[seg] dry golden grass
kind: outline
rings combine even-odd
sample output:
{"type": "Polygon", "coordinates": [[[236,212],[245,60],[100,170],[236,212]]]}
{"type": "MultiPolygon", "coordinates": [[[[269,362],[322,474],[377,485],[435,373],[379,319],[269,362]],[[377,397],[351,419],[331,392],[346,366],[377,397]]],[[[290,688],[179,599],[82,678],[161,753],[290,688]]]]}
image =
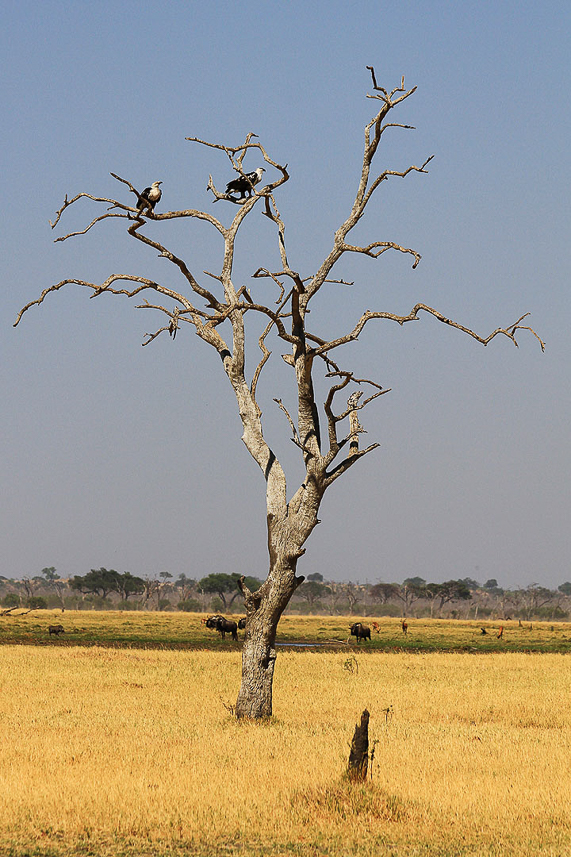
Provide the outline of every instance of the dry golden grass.
{"type": "Polygon", "coordinates": [[[571,855],[571,679],[570,664],[565,655],[357,654],[358,670],[347,670],[347,653],[280,652],[276,670],[273,720],[265,723],[237,723],[223,705],[235,700],[239,678],[239,652],[138,651],[91,648],[4,646],[0,651],[0,729],[3,737],[0,773],[0,855],[136,855],[253,854],[356,855],[571,855]],[[354,725],[365,706],[371,711],[370,738],[377,741],[372,784],[353,788],[342,778],[354,725]]]}

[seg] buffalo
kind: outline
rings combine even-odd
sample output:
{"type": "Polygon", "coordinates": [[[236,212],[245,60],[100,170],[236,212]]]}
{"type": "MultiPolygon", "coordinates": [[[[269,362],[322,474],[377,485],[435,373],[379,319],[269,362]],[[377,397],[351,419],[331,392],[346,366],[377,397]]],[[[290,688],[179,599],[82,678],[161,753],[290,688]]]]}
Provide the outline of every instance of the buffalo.
{"type": "Polygon", "coordinates": [[[354,623],[350,628],[350,634],[357,637],[357,643],[360,643],[361,638],[362,640],[368,639],[371,640],[371,632],[369,627],[361,623],[354,623]]]}
{"type": "Polygon", "coordinates": [[[243,617],[239,619],[238,624],[238,629],[243,630],[246,628],[246,617],[243,617]]]}
{"type": "Polygon", "coordinates": [[[237,631],[238,626],[236,622],[225,618],[221,616],[217,618],[216,626],[216,630],[219,631],[224,640],[226,633],[232,633],[232,640],[238,640],[237,631]]]}
{"type": "Polygon", "coordinates": [[[57,636],[62,633],[66,633],[62,625],[58,624],[59,625],[50,625],[48,631],[49,629],[49,635],[55,634],[57,636]]]}
{"type": "Polygon", "coordinates": [[[206,620],[202,620],[208,629],[216,629],[218,620],[225,618],[219,614],[217,614],[207,618],[206,620]]]}

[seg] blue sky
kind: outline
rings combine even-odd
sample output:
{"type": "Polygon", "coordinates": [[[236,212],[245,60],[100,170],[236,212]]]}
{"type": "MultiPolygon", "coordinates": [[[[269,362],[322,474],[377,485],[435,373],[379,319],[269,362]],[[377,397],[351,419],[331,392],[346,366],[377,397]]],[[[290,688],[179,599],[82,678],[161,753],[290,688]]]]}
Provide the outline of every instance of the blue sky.
{"type": "MultiPolygon", "coordinates": [[[[253,130],[276,160],[288,163],[291,179],[278,193],[292,265],[305,274],[315,270],[351,205],[362,152],[364,126],[374,111],[367,64],[388,89],[404,80],[419,87],[397,118],[417,131],[395,130],[378,157],[380,168],[402,169],[435,154],[428,173],[384,183],[356,238],[393,241],[416,248],[424,257],[416,270],[400,255],[345,261],[338,272],[356,285],[332,287],[315,309],[326,334],[343,332],[368,308],[404,313],[421,300],[483,334],[514,321],[525,311],[547,345],[545,353],[524,332],[519,350],[498,338],[485,348],[426,317],[402,329],[378,324],[344,355],[345,362],[391,389],[366,414],[367,440],[382,446],[330,490],[299,570],[337,580],[398,581],[408,576],[497,578],[503,586],[556,585],[571,578],[569,418],[570,414],[569,183],[565,166],[571,128],[567,102],[571,13],[564,2],[359,2],[61,3],[48,1],[5,3],[1,100],[4,133],[2,290],[0,296],[1,478],[0,575],[20,577],[54,564],[63,577],[101,566],[143,575],[236,571],[263,576],[267,569],[263,480],[244,448],[234,402],[217,360],[189,331],[142,348],[143,335],[161,324],[123,299],[90,300],[80,288],[62,290],[11,327],[19,308],[68,275],[98,282],[115,272],[171,277],[163,262],[134,242],[113,221],[62,245],[48,225],[64,198],[80,191],[125,197],[111,170],[140,186],[161,178],[164,208],[213,208],[205,186],[211,172],[220,185],[231,177],[223,156],[185,141],[190,136],[235,145],[253,130]]],[[[277,369],[262,388],[266,435],[290,471],[292,492],[299,472],[286,426],[271,397],[293,393],[277,386],[286,376],[277,369]]],[[[198,273],[219,265],[219,241],[199,224],[176,224],[167,237],[198,273]]],[[[236,273],[238,285],[275,257],[272,226],[255,212],[244,232],[236,273]]],[[[94,213],[85,201],[65,214],[63,231],[84,227],[94,213]]]]}

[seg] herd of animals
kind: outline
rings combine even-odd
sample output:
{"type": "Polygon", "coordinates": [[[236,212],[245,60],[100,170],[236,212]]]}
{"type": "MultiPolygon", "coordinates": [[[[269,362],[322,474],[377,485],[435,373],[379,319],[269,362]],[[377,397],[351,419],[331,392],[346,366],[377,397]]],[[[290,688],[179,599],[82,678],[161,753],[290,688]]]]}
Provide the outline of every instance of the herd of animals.
{"type": "MultiPolygon", "coordinates": [[[[223,640],[227,634],[231,634],[232,640],[238,641],[238,630],[245,630],[246,626],[246,617],[242,617],[238,621],[230,620],[219,614],[215,614],[205,619],[201,619],[201,623],[207,628],[211,630],[216,630],[221,636],[223,640]]],[[[371,628],[367,625],[358,621],[350,626],[350,635],[355,637],[358,644],[362,641],[371,640],[371,628]]],[[[52,625],[48,627],[49,635],[59,636],[60,634],[66,632],[62,624],[52,625]]],[[[404,617],[401,621],[401,627],[403,634],[408,635],[408,622],[404,617]]],[[[380,633],[380,628],[377,622],[373,621],[371,624],[373,629],[376,633],[380,633]]],[[[501,626],[496,636],[500,639],[503,637],[504,627],[501,626]]],[[[482,636],[488,633],[485,628],[481,628],[482,636]]],[[[520,627],[523,627],[520,619],[520,627]]]]}
{"type": "MultiPolygon", "coordinates": [[[[231,634],[233,640],[238,640],[237,630],[246,628],[246,617],[241,618],[238,622],[228,619],[221,615],[217,614],[201,620],[202,624],[207,628],[218,631],[223,639],[227,633],[231,634]]],[[[370,627],[360,622],[350,625],[350,635],[355,636],[358,644],[363,640],[371,640],[371,631],[370,627]]],[[[408,625],[405,619],[401,623],[402,631],[406,634],[408,630],[408,625]]],[[[379,623],[373,622],[373,629],[379,634],[379,623]]]]}

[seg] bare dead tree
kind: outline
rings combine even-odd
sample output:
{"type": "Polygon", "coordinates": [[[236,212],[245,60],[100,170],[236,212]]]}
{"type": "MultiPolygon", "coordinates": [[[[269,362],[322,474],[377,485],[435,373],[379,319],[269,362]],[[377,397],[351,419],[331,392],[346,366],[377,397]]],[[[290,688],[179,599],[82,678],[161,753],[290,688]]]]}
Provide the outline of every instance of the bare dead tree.
{"type": "MultiPolygon", "coordinates": [[[[263,158],[275,180],[253,187],[251,195],[238,200],[219,192],[211,176],[207,188],[216,202],[233,202],[237,209],[229,226],[209,213],[195,209],[144,213],[119,200],[82,192],[62,204],[52,225],[55,229],[67,209],[83,198],[108,207],[85,227],[56,238],[59,242],[84,234],[108,218],[126,226],[128,235],[172,264],[182,284],[180,290],[137,274],[112,274],[101,284],[71,277],[49,287],[20,311],[16,325],[30,308],[40,304],[52,293],[72,284],[86,288],[94,298],[104,293],[144,299],[137,307],[157,312],[165,322],[145,336],[144,346],[166,332],[174,339],[182,325],[189,324],[199,338],[217,351],[234,394],[243,428],[242,440],[264,476],[266,487],[269,572],[261,588],[253,594],[241,580],[248,620],[243,651],[242,680],[236,706],[236,716],[255,718],[271,715],[276,631],[281,614],[304,577],[297,575],[297,563],[318,520],[319,506],[328,487],[377,447],[377,443],[361,446],[365,408],[388,390],[372,379],[359,377],[336,358],[346,344],[354,342],[372,321],[387,321],[403,326],[427,314],[485,345],[501,334],[517,345],[516,336],[522,330],[535,331],[523,324],[526,315],[484,337],[423,303],[418,303],[405,315],[369,309],[333,339],[321,338],[316,327],[318,313],[308,316],[311,301],[334,280],[334,268],[341,259],[354,253],[377,259],[389,250],[411,257],[416,269],[421,255],[391,240],[375,240],[363,246],[351,243],[348,236],[362,218],[375,192],[388,180],[426,173],[430,158],[401,170],[372,169],[385,132],[410,127],[390,120],[394,111],[416,91],[401,84],[390,92],[377,85],[374,72],[371,68],[373,91],[367,97],[375,101],[377,111],[365,128],[362,162],[357,190],[348,215],[334,234],[329,251],[316,272],[305,276],[291,266],[286,247],[286,230],[276,202],[276,192],[289,178],[287,167],[273,160],[253,133],[241,145],[229,146],[189,137],[188,141],[224,153],[235,171],[244,177],[244,158],[252,152],[263,158]],[[257,395],[258,383],[270,360],[269,337],[275,337],[287,350],[281,357],[290,368],[297,401],[297,414],[291,414],[281,398],[276,398],[304,464],[304,480],[289,494],[285,471],[262,433],[262,412],[257,395]],[[219,273],[191,271],[186,261],[149,234],[155,222],[183,219],[208,223],[222,239],[224,247],[219,273]],[[252,288],[237,288],[233,280],[235,249],[240,227],[257,206],[274,225],[281,268],[275,271],[263,266],[255,268],[252,288]],[[320,411],[326,429],[322,433],[314,387],[317,366],[330,385],[320,411]],[[252,373],[247,373],[245,358],[247,341],[257,335],[260,358],[252,373]],[[263,319],[263,333],[253,333],[253,319],[263,319]],[[267,298],[268,285],[276,291],[275,304],[267,298]],[[260,280],[264,286],[263,298],[258,297],[260,280]]],[[[129,180],[111,174],[137,197],[139,193],[129,180]]]]}

